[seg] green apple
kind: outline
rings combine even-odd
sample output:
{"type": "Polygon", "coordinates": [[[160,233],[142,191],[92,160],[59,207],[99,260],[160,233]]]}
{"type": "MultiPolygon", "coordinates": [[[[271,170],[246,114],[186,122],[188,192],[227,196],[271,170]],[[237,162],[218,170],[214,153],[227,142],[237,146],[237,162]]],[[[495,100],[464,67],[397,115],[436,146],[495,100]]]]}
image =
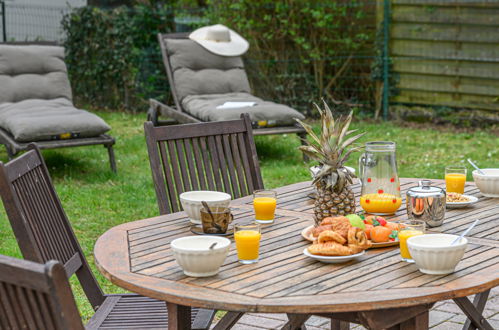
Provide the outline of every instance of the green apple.
{"type": "Polygon", "coordinates": [[[351,225],[354,227],[356,227],[364,230],[365,229],[365,225],[363,221],[358,215],[354,214],[350,214],[345,217],[349,219],[351,225]]]}

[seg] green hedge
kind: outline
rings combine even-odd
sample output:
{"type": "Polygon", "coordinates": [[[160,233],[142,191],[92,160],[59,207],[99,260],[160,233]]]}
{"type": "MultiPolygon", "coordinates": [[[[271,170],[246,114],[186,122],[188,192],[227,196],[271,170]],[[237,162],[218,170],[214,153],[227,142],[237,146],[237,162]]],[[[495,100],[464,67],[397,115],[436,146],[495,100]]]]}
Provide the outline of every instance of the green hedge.
{"type": "Polygon", "coordinates": [[[377,55],[375,49],[375,23],[376,1],[356,0],[314,1],[304,0],[284,1],[262,0],[210,0],[210,18],[236,30],[250,42],[250,49],[246,57],[248,71],[256,94],[290,104],[302,109],[309,109],[311,101],[316,101],[321,97],[329,98],[332,104],[336,101],[345,101],[349,104],[372,105],[374,93],[374,86],[370,72],[373,61],[377,55]]]}
{"type": "Polygon", "coordinates": [[[77,102],[83,103],[98,107],[144,109],[147,97],[156,97],[166,94],[168,89],[156,35],[160,32],[173,31],[173,12],[170,6],[162,5],[152,5],[140,4],[133,7],[120,7],[113,9],[101,9],[94,7],[84,7],[76,9],[65,17],[63,21],[63,26],[66,36],[64,44],[66,51],[66,60],[73,89],[77,102]]]}
{"type": "MultiPolygon", "coordinates": [[[[207,6],[193,10],[180,7],[185,1],[175,1],[176,8],[175,17],[178,22],[190,20],[192,14],[206,24],[222,23],[237,31],[250,42],[250,51],[245,56],[247,69],[255,94],[262,97],[291,105],[305,112],[310,108],[310,103],[322,97],[343,101],[349,105],[372,106],[375,92],[371,68],[377,55],[375,43],[375,0],[325,1],[321,2],[302,0],[287,1],[255,0],[209,0],[207,6]]],[[[64,19],[64,28],[67,34],[66,46],[68,66],[76,96],[81,101],[100,107],[146,109],[145,102],[150,96],[164,100],[169,93],[156,34],[172,31],[174,27],[173,9],[150,0],[129,9],[121,8],[104,10],[87,7],[76,10],[64,19]]]]}

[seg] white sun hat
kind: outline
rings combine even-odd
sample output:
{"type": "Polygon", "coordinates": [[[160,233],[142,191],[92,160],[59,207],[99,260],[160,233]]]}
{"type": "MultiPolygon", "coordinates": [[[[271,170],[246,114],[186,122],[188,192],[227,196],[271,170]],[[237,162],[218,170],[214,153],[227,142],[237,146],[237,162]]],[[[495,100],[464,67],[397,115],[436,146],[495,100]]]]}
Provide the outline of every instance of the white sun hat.
{"type": "Polygon", "coordinates": [[[225,56],[239,56],[245,53],[249,47],[249,43],[242,37],[234,31],[225,26],[220,24],[200,28],[192,32],[189,36],[190,39],[196,42],[209,51],[215,54],[225,56]]]}

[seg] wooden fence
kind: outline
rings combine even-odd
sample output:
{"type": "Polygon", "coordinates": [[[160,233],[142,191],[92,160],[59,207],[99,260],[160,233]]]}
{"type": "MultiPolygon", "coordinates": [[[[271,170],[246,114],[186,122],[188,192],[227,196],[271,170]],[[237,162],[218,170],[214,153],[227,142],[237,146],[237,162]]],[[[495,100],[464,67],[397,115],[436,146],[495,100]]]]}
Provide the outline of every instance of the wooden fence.
{"type": "Polygon", "coordinates": [[[390,103],[399,103],[479,109],[499,111],[499,0],[482,1],[474,0],[390,0],[389,39],[390,73],[391,78],[390,103]]]}

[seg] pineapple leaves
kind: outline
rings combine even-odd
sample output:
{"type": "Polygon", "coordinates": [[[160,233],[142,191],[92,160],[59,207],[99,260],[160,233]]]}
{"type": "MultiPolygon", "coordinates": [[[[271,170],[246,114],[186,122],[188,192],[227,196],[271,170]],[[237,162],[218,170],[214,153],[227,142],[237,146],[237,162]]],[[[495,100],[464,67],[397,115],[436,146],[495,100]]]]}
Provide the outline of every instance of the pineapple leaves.
{"type": "Polygon", "coordinates": [[[312,127],[309,125],[305,123],[298,119],[294,119],[305,129],[309,136],[311,136],[314,141],[319,144],[320,144],[321,141],[320,140],[314,132],[312,127]]]}
{"type": "Polygon", "coordinates": [[[298,147],[305,155],[314,160],[319,162],[320,166],[320,170],[314,177],[313,184],[318,185],[324,185],[326,189],[333,189],[340,192],[348,183],[352,184],[352,179],[355,175],[342,166],[353,152],[359,151],[363,147],[354,146],[355,142],[366,134],[362,133],[354,135],[358,130],[348,130],[354,115],[352,111],[346,116],[339,116],[335,119],[331,109],[324,100],[322,109],[318,104],[313,104],[321,116],[320,130],[320,134],[316,134],[311,126],[297,119],[297,122],[302,125],[312,140],[307,144],[309,145],[298,147]]]}
{"type": "Polygon", "coordinates": [[[338,178],[337,181],[336,185],[333,187],[336,189],[334,190],[338,192],[342,190],[346,184],[346,175],[344,171],[338,170],[337,173],[338,178]]]}
{"type": "Polygon", "coordinates": [[[322,154],[313,146],[300,146],[299,149],[300,150],[307,156],[312,159],[319,162],[320,163],[325,163],[326,161],[326,159],[324,159],[322,154]]]}
{"type": "Polygon", "coordinates": [[[348,160],[348,157],[354,152],[355,152],[359,151],[363,149],[363,146],[359,146],[351,149],[347,151],[343,157],[339,162],[341,164],[342,164],[348,160]]]}
{"type": "Polygon", "coordinates": [[[343,138],[347,136],[349,134],[348,129],[352,119],[353,113],[354,112],[350,112],[341,130],[340,136],[339,136],[338,140],[338,144],[341,144],[343,140],[343,138]]]}
{"type": "Polygon", "coordinates": [[[357,140],[366,134],[365,132],[364,132],[348,139],[341,145],[340,154],[342,153],[345,148],[352,144],[357,140]]]}

